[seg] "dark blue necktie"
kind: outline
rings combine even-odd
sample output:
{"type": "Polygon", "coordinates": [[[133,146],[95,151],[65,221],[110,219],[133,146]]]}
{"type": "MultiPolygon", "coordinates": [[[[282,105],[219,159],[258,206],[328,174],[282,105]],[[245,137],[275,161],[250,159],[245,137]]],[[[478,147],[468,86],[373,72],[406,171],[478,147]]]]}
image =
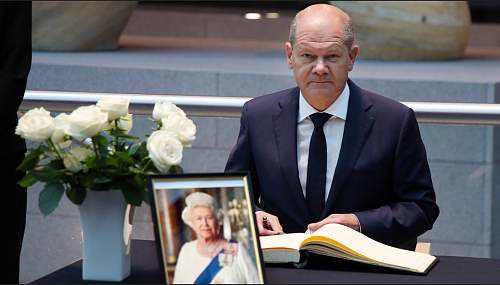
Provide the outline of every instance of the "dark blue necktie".
{"type": "Polygon", "coordinates": [[[316,113],[309,116],[314,125],[314,130],[311,137],[309,151],[306,187],[306,201],[311,218],[311,222],[318,222],[321,217],[321,214],[324,208],[325,200],[326,175],[327,161],[327,148],[325,135],[323,129],[325,122],[329,120],[332,115],[325,113],[316,113]]]}

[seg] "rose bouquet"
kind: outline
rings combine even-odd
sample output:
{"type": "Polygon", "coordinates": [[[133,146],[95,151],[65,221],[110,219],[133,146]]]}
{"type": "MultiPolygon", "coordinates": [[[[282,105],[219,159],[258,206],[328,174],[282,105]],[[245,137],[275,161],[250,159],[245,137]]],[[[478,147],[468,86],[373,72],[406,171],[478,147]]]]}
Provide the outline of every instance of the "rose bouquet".
{"type": "Polygon", "coordinates": [[[184,147],[190,147],[195,138],[196,127],[181,109],[169,102],[160,102],[155,104],[152,116],[157,126],[145,141],[129,134],[133,124],[133,115],[128,113],[129,100],[112,97],[104,97],[94,105],[79,107],[69,114],[62,113],[54,118],[43,108],[31,109],[20,118],[15,132],[23,138],[39,143],[37,147],[29,151],[18,169],[27,173],[18,184],[26,188],[40,181],[45,185],[39,196],[39,207],[44,215],[50,214],[58,205],[64,192],[73,203],[79,205],[84,201],[87,191],[105,191],[120,188],[127,203],[137,206],[148,199],[146,191],[146,175],[162,173],[177,173],[183,171],[180,167],[184,147]]]}

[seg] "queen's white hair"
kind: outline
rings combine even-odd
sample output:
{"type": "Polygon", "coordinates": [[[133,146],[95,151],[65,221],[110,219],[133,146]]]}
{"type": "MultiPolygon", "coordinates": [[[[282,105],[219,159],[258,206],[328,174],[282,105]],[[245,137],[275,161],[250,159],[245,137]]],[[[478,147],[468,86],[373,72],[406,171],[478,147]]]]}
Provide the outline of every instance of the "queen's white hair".
{"type": "Polygon", "coordinates": [[[186,206],[182,212],[182,218],[183,222],[189,226],[194,229],[194,227],[192,223],[192,219],[191,215],[192,213],[192,209],[196,207],[206,207],[212,210],[216,217],[219,224],[219,226],[223,216],[222,210],[218,206],[218,204],[214,197],[210,195],[203,192],[195,192],[188,195],[185,199],[186,206]]]}

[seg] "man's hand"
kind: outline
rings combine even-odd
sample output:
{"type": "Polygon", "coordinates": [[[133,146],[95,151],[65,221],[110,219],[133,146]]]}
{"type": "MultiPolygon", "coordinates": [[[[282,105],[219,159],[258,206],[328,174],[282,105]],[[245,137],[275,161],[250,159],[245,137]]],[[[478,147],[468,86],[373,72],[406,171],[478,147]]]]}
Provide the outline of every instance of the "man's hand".
{"type": "Polygon", "coordinates": [[[268,235],[272,235],[283,234],[283,230],[282,227],[279,222],[279,219],[275,216],[271,214],[267,213],[263,211],[255,211],[257,222],[259,233],[259,235],[267,236],[268,235]]]}
{"type": "Polygon", "coordinates": [[[308,230],[312,231],[313,232],[317,230],[323,226],[327,224],[333,224],[331,223],[341,224],[349,227],[357,231],[360,231],[360,224],[358,218],[353,214],[332,214],[322,220],[316,223],[312,223],[308,225],[308,230]]]}

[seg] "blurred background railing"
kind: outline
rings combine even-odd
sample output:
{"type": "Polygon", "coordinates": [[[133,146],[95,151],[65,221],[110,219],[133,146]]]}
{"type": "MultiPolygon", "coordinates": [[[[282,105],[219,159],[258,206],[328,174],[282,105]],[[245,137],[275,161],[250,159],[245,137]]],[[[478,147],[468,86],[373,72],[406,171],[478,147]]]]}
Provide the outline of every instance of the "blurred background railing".
{"type": "MultiPolygon", "coordinates": [[[[78,106],[96,103],[102,96],[112,96],[130,99],[130,112],[134,114],[151,114],[155,103],[159,101],[169,101],[179,106],[190,116],[207,117],[239,117],[243,104],[253,98],[249,97],[205,96],[195,96],[164,94],[160,95],[81,92],[43,91],[37,91],[27,90],[20,110],[25,111],[34,107],[42,106],[56,112],[67,112],[73,110],[78,106]]],[[[401,102],[415,111],[418,121],[422,123],[459,124],[500,125],[500,104],[478,103],[452,103],[430,102],[401,102]]]]}

